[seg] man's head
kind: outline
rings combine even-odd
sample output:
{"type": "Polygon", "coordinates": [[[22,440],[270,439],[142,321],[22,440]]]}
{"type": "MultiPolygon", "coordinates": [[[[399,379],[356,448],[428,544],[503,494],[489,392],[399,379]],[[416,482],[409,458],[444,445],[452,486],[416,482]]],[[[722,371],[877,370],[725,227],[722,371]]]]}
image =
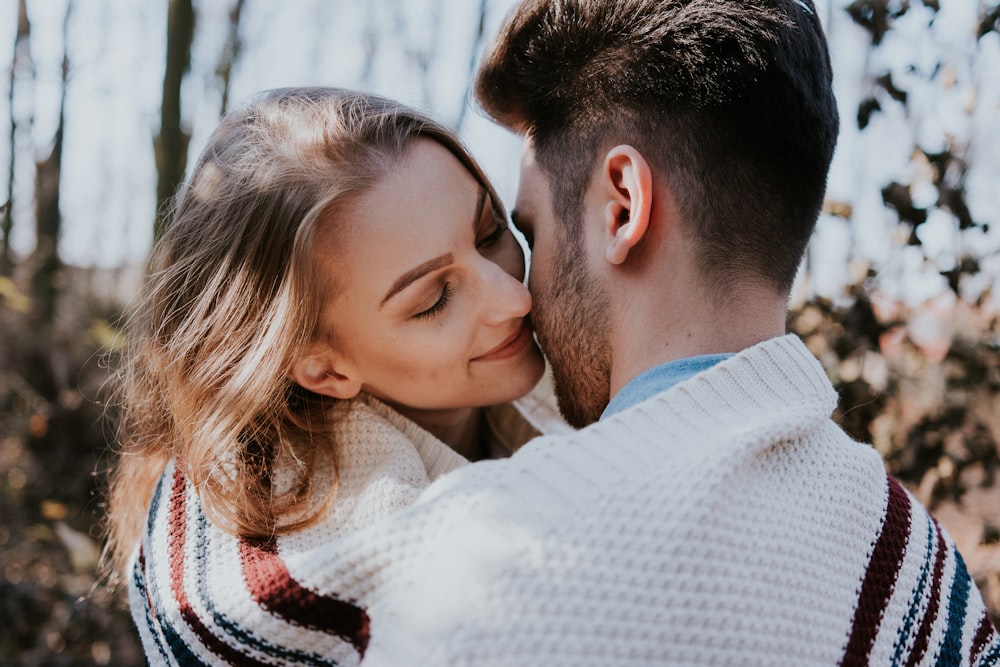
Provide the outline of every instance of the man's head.
{"type": "MultiPolygon", "coordinates": [[[[539,175],[547,181],[562,269],[588,270],[568,258],[579,257],[586,232],[580,226],[596,167],[605,163],[609,146],[632,146],[649,166],[654,182],[666,189],[690,237],[701,284],[720,301],[745,284],[787,294],[820,210],[838,130],[838,116],[831,86],[831,69],[823,31],[810,0],[526,0],[514,9],[484,59],[475,84],[478,102],[497,122],[525,136],[539,175]]],[[[547,353],[579,347],[567,340],[556,340],[545,328],[554,318],[543,316],[537,330],[547,353]]],[[[594,330],[572,331],[576,338],[606,337],[608,325],[598,312],[594,330]]],[[[578,303],[605,304],[613,294],[579,295],[578,303]]],[[[586,276],[569,277],[557,272],[547,272],[579,287],[587,284],[586,276]]],[[[545,286],[533,285],[538,309],[558,310],[536,295],[545,286]]],[[[563,368],[553,359],[556,379],[581,369],[563,368]]]]}

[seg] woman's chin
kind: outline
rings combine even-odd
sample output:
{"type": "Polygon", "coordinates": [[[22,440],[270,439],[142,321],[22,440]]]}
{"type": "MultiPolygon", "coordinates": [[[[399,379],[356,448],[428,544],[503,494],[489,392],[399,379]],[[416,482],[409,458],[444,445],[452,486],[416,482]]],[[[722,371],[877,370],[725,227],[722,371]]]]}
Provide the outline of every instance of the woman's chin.
{"type": "Polygon", "coordinates": [[[519,399],[533,390],[545,374],[546,362],[536,343],[532,342],[525,352],[523,360],[512,374],[510,385],[512,390],[512,395],[503,402],[519,399]]]}

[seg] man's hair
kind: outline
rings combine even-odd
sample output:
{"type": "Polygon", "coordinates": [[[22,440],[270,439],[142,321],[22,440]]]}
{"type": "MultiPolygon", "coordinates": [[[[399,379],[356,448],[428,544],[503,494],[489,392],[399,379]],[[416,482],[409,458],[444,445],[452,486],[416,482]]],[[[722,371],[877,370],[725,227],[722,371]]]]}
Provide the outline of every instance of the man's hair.
{"type": "Polygon", "coordinates": [[[782,290],[790,289],[822,204],[828,170],[838,134],[838,114],[831,86],[832,74],[824,33],[810,0],[523,0],[509,16],[479,69],[475,90],[480,106],[497,122],[531,139],[538,163],[551,182],[555,208],[570,239],[579,218],[583,195],[599,151],[611,142],[631,144],[641,152],[670,187],[699,245],[703,272],[717,290],[726,290],[751,277],[782,290]]]}

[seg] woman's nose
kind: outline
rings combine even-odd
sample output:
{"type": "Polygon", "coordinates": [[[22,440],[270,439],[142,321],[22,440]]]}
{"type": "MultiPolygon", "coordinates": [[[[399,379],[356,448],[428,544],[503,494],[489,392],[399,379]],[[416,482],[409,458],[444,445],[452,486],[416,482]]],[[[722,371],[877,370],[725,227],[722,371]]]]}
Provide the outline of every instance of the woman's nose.
{"type": "Polygon", "coordinates": [[[487,322],[491,324],[498,324],[517,318],[526,316],[531,311],[532,301],[530,293],[520,279],[495,263],[487,261],[491,266],[482,277],[481,283],[482,287],[481,297],[487,322]]]}

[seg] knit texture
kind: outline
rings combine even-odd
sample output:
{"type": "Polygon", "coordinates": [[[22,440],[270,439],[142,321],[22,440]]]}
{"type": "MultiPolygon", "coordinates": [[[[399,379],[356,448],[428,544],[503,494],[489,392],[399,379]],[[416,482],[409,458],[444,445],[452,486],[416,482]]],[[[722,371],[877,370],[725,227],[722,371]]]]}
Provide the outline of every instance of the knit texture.
{"type": "MultiPolygon", "coordinates": [[[[134,557],[129,585],[130,606],[150,664],[239,664],[356,665],[369,642],[369,617],[361,606],[337,594],[337,588],[313,588],[303,584],[310,574],[285,562],[292,555],[335,548],[338,538],[374,525],[412,502],[436,478],[468,462],[432,435],[376,399],[364,395],[347,406],[332,435],[338,445],[338,488],[333,502],[318,523],[289,535],[270,540],[238,539],[209,522],[197,494],[174,461],[169,463],[153,494],[144,540],[134,557]]],[[[571,432],[558,415],[548,375],[530,394],[515,402],[490,408],[484,413],[496,454],[515,449],[542,432],[571,432]]]]}
{"type": "Polygon", "coordinates": [[[789,335],[757,345],[671,389],[579,432],[535,439],[508,459],[457,467],[405,500],[401,507],[348,531],[319,530],[311,539],[280,538],[275,545],[242,545],[207,526],[191,493],[170,469],[150,511],[150,531],[135,568],[132,608],[152,663],[355,664],[364,655],[364,665],[595,665],[1000,665],[1000,639],[952,541],[920,504],[888,475],[873,448],[850,440],[830,419],[837,397],[822,368],[798,339],[789,335]],[[181,568],[175,563],[178,551],[189,554],[181,568]]]}

